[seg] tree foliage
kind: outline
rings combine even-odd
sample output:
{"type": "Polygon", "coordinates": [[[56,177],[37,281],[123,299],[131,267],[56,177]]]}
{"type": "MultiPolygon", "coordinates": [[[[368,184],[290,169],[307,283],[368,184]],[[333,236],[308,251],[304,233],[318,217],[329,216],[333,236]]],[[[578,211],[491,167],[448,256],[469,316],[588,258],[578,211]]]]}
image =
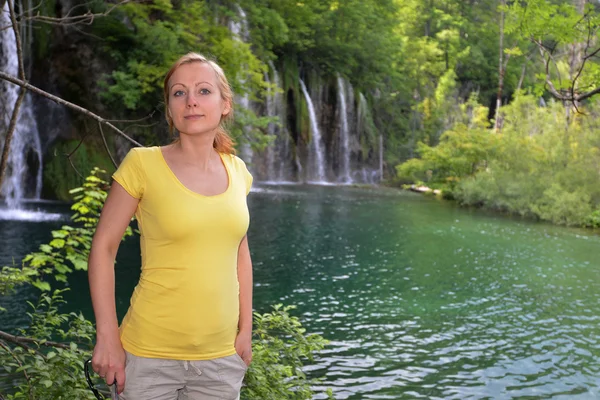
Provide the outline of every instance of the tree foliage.
{"type": "Polygon", "coordinates": [[[589,116],[579,115],[574,122],[567,124],[567,115],[561,102],[552,102],[546,107],[540,107],[535,96],[521,94],[510,104],[502,108],[505,116],[502,134],[494,134],[489,130],[459,124],[444,134],[439,145],[433,148],[422,143],[419,148],[420,158],[411,160],[397,167],[399,175],[448,191],[460,202],[467,205],[482,205],[522,215],[530,216],[560,224],[571,225],[597,226],[600,207],[600,177],[598,173],[600,165],[600,129],[594,117],[598,114],[598,104],[590,104],[586,110],[589,116]]]}

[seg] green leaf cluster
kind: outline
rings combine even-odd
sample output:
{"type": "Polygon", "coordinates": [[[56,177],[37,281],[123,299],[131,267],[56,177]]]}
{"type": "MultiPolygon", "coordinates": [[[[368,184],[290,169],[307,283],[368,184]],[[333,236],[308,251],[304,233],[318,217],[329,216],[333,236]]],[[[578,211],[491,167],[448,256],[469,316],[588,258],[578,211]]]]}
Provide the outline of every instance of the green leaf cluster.
{"type": "MultiPolygon", "coordinates": [[[[0,294],[9,294],[18,285],[28,283],[44,291],[49,291],[51,287],[51,280],[62,282],[67,282],[67,274],[77,270],[87,271],[87,261],[94,231],[102,207],[107,195],[105,188],[109,184],[100,178],[104,171],[94,167],[82,186],[70,191],[74,201],[71,208],[74,212],[71,218],[75,226],[65,225],[51,232],[52,238],[50,242],[39,247],[39,251],[33,252],[25,256],[20,267],[3,267],[0,276],[0,294]]],[[[129,226],[125,233],[124,238],[133,234],[129,226]]]]}
{"type": "MultiPolygon", "coordinates": [[[[303,369],[305,361],[314,362],[314,354],[324,349],[328,342],[319,335],[315,334],[307,334],[298,318],[290,315],[290,311],[296,307],[279,304],[274,306],[272,312],[263,314],[254,313],[253,362],[250,366],[242,392],[242,399],[249,400],[311,400],[314,394],[313,387],[318,384],[322,384],[321,380],[308,378],[303,369]]],[[[329,398],[333,398],[330,390],[327,391],[329,398]]]]}
{"type": "Polygon", "coordinates": [[[398,176],[447,191],[462,204],[482,206],[549,221],[559,224],[598,227],[600,205],[600,177],[597,172],[600,165],[600,128],[595,118],[599,112],[598,103],[590,104],[585,111],[588,115],[581,115],[569,123],[563,104],[553,102],[545,107],[540,106],[535,96],[519,94],[512,103],[502,108],[504,118],[501,134],[489,129],[459,124],[443,134],[439,145],[434,147],[421,143],[419,149],[420,158],[410,160],[397,167],[398,176]]]}
{"type": "MultiPolygon", "coordinates": [[[[24,257],[21,267],[5,267],[0,270],[0,296],[15,295],[15,289],[21,286],[31,286],[40,289],[41,293],[37,304],[29,303],[31,311],[27,313],[28,325],[16,331],[16,337],[9,341],[7,332],[0,332],[0,370],[13,385],[13,389],[8,393],[0,393],[0,398],[9,400],[26,399],[30,400],[83,399],[95,399],[87,387],[83,372],[84,361],[91,357],[95,335],[94,325],[80,313],[61,313],[60,309],[65,303],[62,295],[65,290],[52,290],[52,282],[66,282],[69,272],[87,270],[87,260],[94,231],[107,194],[105,190],[107,183],[101,177],[104,171],[94,168],[83,185],[70,191],[74,199],[72,221],[74,226],[66,225],[52,232],[52,238],[49,243],[41,245],[39,251],[31,253],[24,257]]],[[[254,313],[254,360],[246,376],[242,398],[248,400],[312,399],[313,387],[319,380],[307,377],[303,370],[305,363],[313,361],[315,354],[322,350],[328,342],[319,335],[307,333],[298,319],[289,314],[293,307],[277,305],[271,313],[254,313]]],[[[110,398],[106,385],[98,387],[106,398],[110,398]]],[[[123,238],[133,235],[128,226],[123,238]]]]}

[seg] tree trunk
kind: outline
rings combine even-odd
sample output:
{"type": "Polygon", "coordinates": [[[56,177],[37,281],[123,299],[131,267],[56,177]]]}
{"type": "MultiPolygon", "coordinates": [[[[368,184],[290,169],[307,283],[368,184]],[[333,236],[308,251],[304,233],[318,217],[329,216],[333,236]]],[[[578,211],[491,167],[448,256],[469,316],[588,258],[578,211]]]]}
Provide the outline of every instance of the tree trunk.
{"type": "Polygon", "coordinates": [[[504,80],[505,71],[504,56],[504,48],[503,44],[504,40],[504,23],[505,13],[504,8],[506,5],[506,0],[500,0],[500,5],[501,9],[499,27],[500,25],[499,36],[499,60],[498,64],[499,66],[498,89],[496,103],[495,118],[495,122],[494,127],[496,132],[499,132],[501,128],[501,121],[500,108],[502,104],[502,100],[504,80]]]}
{"type": "MultiPolygon", "coordinates": [[[[580,42],[576,43],[572,43],[569,47],[569,80],[572,82],[569,95],[574,99],[579,93],[578,83],[577,81],[580,75],[584,60],[583,53],[586,44],[580,42]]],[[[581,16],[583,16],[585,12],[585,7],[588,1],[589,0],[574,0],[574,5],[581,16]]],[[[581,103],[576,100],[574,100],[566,106],[570,109],[567,112],[567,121],[569,124],[571,115],[573,112],[572,108],[579,109],[581,103]]]]}
{"type": "Polygon", "coordinates": [[[524,80],[526,72],[527,60],[523,63],[523,64],[521,73],[517,87],[517,91],[521,90],[524,80]]]}
{"type": "MultiPolygon", "coordinates": [[[[11,118],[5,137],[4,147],[2,152],[2,156],[0,160],[0,188],[2,187],[6,173],[6,169],[12,140],[17,125],[20,108],[26,93],[25,89],[21,88],[19,95],[15,103],[11,118]]],[[[19,76],[21,80],[25,81],[25,77],[23,63],[23,56],[20,35],[15,15],[13,3],[9,0],[8,1],[8,5],[12,27],[15,37],[17,51],[19,76]]]]}

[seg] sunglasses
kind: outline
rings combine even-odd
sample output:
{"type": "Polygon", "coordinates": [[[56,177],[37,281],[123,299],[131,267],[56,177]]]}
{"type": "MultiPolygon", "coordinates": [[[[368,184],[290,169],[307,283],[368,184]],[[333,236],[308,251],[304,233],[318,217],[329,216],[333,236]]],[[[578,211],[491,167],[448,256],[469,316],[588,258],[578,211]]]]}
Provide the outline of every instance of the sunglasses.
{"type": "MultiPolygon", "coordinates": [[[[91,378],[90,371],[90,366],[92,361],[93,360],[89,359],[84,362],[84,370],[86,381],[90,390],[91,390],[95,397],[99,400],[103,400],[108,399],[97,387],[93,382],[91,378]]],[[[110,391],[111,400],[120,400],[117,392],[117,385],[116,381],[109,387],[110,391]]]]}

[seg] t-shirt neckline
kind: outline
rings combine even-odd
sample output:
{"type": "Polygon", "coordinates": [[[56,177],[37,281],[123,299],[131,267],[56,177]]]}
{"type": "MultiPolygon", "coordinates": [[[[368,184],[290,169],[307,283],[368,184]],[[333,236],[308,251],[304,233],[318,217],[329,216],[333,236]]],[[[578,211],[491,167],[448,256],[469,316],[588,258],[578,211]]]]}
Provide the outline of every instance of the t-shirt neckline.
{"type": "Polygon", "coordinates": [[[225,160],[222,153],[218,152],[220,159],[222,163],[225,168],[228,180],[228,185],[225,191],[218,194],[212,195],[206,195],[193,191],[183,184],[172,170],[168,164],[165,158],[161,147],[156,145],[156,149],[158,152],[162,163],[174,181],[185,191],[195,196],[205,199],[218,199],[223,197],[230,192],[232,184],[231,172],[229,168],[228,164],[225,160]]]}

